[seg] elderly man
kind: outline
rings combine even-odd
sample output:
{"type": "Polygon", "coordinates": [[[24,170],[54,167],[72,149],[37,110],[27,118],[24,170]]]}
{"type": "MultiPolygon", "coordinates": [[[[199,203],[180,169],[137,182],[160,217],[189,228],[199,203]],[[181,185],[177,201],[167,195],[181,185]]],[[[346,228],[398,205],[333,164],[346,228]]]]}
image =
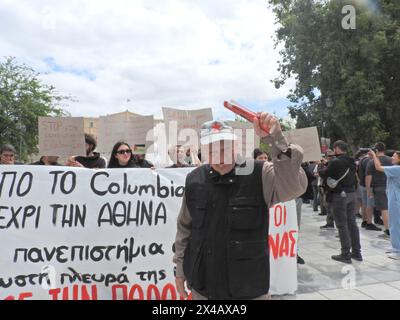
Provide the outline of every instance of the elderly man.
{"type": "Polygon", "coordinates": [[[224,299],[267,299],[270,278],[268,248],[269,208],[275,204],[297,198],[306,190],[307,180],[301,165],[303,157],[302,149],[297,146],[289,144],[283,136],[280,124],[276,118],[266,113],[260,113],[254,120],[254,127],[257,133],[271,145],[273,163],[250,160],[240,165],[235,162],[235,136],[232,129],[225,122],[213,121],[203,124],[201,134],[202,154],[208,155],[208,163],[194,170],[187,176],[185,192],[181,210],[178,218],[174,260],[176,264],[176,287],[181,296],[187,298],[185,282],[191,290],[193,299],[224,299]],[[269,133],[260,129],[266,127],[271,128],[269,133]],[[246,172],[245,166],[253,169],[246,172]],[[209,149],[207,153],[203,152],[205,148],[209,149]]]}
{"type": "Polygon", "coordinates": [[[11,165],[20,164],[15,161],[15,156],[16,152],[15,148],[12,145],[8,144],[4,144],[0,149],[0,164],[3,165],[11,165]]]}

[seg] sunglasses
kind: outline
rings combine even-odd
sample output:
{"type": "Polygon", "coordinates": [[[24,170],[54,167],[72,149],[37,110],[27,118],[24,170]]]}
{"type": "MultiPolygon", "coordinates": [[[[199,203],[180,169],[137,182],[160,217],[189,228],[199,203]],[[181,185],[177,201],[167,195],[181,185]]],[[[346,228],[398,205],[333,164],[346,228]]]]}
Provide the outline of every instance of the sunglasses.
{"type": "Polygon", "coordinates": [[[128,149],[124,150],[120,150],[116,152],[117,154],[122,155],[127,154],[131,154],[132,150],[128,149]]]}

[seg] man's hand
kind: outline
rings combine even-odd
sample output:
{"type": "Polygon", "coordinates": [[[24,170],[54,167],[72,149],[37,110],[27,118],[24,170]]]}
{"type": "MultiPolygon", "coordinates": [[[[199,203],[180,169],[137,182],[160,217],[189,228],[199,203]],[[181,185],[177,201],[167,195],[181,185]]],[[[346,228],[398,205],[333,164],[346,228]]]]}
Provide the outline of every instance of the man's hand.
{"type": "Polygon", "coordinates": [[[184,277],[176,277],[175,280],[177,290],[181,297],[184,297],[182,298],[187,299],[188,297],[188,293],[186,291],[185,287],[185,283],[186,281],[184,277]]]}
{"type": "Polygon", "coordinates": [[[9,158],[3,157],[1,157],[1,163],[7,165],[12,165],[14,164],[14,160],[9,158]]]}
{"type": "Polygon", "coordinates": [[[80,162],[76,161],[74,157],[69,157],[66,163],[66,166],[75,167],[82,167],[82,168],[84,167],[80,162]]]}
{"type": "Polygon", "coordinates": [[[368,153],[369,156],[373,158],[376,158],[377,157],[375,152],[371,149],[370,149],[368,153]]]}
{"type": "Polygon", "coordinates": [[[269,113],[264,112],[262,113],[258,113],[256,118],[253,119],[254,128],[257,134],[258,135],[262,138],[266,137],[270,135],[274,136],[278,134],[282,131],[281,126],[277,118],[269,114],[269,113]],[[262,128],[267,128],[265,127],[269,128],[269,133],[265,132],[262,128]]]}

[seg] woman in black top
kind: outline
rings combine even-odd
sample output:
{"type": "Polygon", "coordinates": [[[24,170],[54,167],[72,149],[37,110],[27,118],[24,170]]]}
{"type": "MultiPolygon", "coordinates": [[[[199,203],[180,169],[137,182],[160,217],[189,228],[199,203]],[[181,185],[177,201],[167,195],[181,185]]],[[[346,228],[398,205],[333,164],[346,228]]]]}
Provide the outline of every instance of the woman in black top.
{"type": "Polygon", "coordinates": [[[121,141],[115,144],[113,148],[111,156],[109,162],[108,168],[138,168],[138,166],[136,165],[133,157],[131,148],[128,143],[121,141]]]}

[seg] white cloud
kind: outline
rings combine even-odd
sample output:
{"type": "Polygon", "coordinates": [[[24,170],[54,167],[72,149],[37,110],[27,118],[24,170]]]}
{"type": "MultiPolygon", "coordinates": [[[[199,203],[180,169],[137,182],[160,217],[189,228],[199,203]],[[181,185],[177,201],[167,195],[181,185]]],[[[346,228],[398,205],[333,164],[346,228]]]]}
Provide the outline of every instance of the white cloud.
{"type": "Polygon", "coordinates": [[[68,109],[74,116],[94,116],[122,111],[128,108],[134,112],[161,116],[161,106],[196,108],[213,106],[215,117],[230,115],[221,108],[223,100],[233,98],[260,104],[283,98],[288,94],[288,86],[277,91],[269,81],[277,76],[278,51],[273,49],[274,17],[264,0],[189,0],[185,1],[173,0],[82,0],[58,1],[42,0],[30,1],[26,0],[10,1],[0,0],[0,54],[14,56],[46,74],[41,77],[46,83],[55,85],[60,92],[77,97],[79,102],[70,104],[68,109]],[[44,62],[50,57],[54,63],[52,67],[44,62]],[[132,103],[126,104],[128,97],[132,103]]]}

